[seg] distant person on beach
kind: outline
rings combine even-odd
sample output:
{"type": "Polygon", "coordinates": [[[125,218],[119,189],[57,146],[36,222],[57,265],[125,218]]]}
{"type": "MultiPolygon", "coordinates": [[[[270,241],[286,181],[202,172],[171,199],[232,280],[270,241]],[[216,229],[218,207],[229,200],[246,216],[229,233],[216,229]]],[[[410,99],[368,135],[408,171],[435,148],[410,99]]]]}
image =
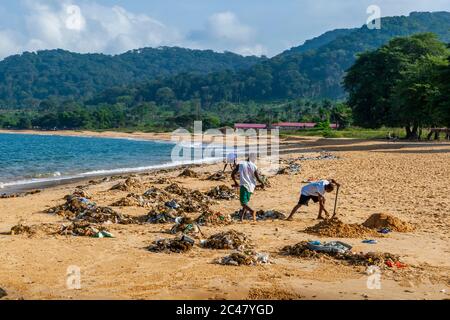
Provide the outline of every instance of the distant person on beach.
{"type": "Polygon", "coordinates": [[[322,215],[323,211],[328,218],[329,214],[325,207],[325,193],[330,193],[334,191],[334,186],[341,186],[333,179],[329,180],[322,180],[305,185],[301,190],[300,198],[298,203],[293,209],[290,215],[287,220],[292,221],[294,215],[298,210],[302,206],[308,206],[310,200],[313,200],[314,203],[319,203],[319,212],[318,219],[325,219],[322,215]]]}
{"type": "Polygon", "coordinates": [[[253,216],[253,220],[256,221],[256,211],[249,207],[249,204],[251,197],[255,190],[256,186],[256,181],[258,181],[264,189],[264,183],[260,177],[257,170],[257,166],[255,165],[256,159],[256,155],[251,154],[247,160],[242,162],[237,166],[234,169],[232,173],[232,178],[234,182],[234,187],[236,188],[240,187],[240,201],[242,206],[241,213],[241,221],[243,221],[245,216],[247,212],[253,216]],[[237,182],[236,177],[238,171],[240,176],[240,183],[237,182]]]}
{"type": "Polygon", "coordinates": [[[225,161],[224,159],[225,165],[223,171],[224,173],[226,169],[229,164],[232,170],[234,170],[237,166],[237,153],[234,152],[232,153],[227,154],[225,161]]]}

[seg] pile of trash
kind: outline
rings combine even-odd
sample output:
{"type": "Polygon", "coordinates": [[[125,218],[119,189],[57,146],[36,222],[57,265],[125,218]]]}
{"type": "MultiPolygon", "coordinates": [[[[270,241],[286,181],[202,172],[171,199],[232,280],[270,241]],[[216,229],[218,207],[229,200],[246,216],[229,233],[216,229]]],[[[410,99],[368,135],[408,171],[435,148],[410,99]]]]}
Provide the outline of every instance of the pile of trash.
{"type": "MultiPolygon", "coordinates": [[[[259,174],[262,181],[264,183],[264,187],[267,188],[271,188],[271,184],[269,178],[266,176],[262,174],[259,174]]],[[[258,184],[256,187],[256,190],[263,190],[262,185],[258,184]]]]}
{"type": "Polygon", "coordinates": [[[153,199],[156,201],[168,201],[170,197],[170,195],[165,191],[153,186],[154,187],[149,188],[143,195],[144,197],[153,199]]]}
{"type": "Polygon", "coordinates": [[[234,230],[230,230],[228,231],[219,233],[211,236],[206,240],[202,241],[202,246],[206,248],[213,249],[233,249],[241,251],[252,247],[251,242],[246,236],[245,234],[238,232],[234,230]]]}
{"type": "Polygon", "coordinates": [[[108,207],[101,207],[85,198],[80,197],[73,195],[66,197],[66,203],[46,210],[47,213],[56,214],[71,220],[82,220],[94,223],[107,223],[105,222],[124,224],[129,224],[136,223],[136,219],[126,215],[121,214],[108,207]]]}
{"type": "Polygon", "coordinates": [[[189,194],[189,190],[185,188],[179,186],[178,184],[174,183],[165,188],[165,191],[170,192],[168,193],[174,194],[180,196],[187,197],[189,194]]]}
{"type": "Polygon", "coordinates": [[[11,228],[10,233],[10,235],[22,235],[33,236],[38,234],[53,235],[58,233],[60,229],[59,225],[47,223],[35,225],[28,226],[21,223],[19,223],[11,228]]]}
{"type": "Polygon", "coordinates": [[[192,219],[188,217],[179,217],[175,219],[175,225],[171,228],[170,233],[172,234],[176,234],[181,233],[185,235],[197,236],[202,233],[201,232],[200,228],[196,222],[192,219]]]}
{"type": "Polygon", "coordinates": [[[162,239],[154,241],[147,249],[152,252],[163,252],[168,253],[172,252],[177,253],[183,253],[188,251],[192,249],[195,243],[195,241],[186,236],[182,235],[184,236],[174,239],[162,239]]]}
{"type": "Polygon", "coordinates": [[[30,191],[21,193],[17,193],[9,194],[4,193],[0,195],[0,199],[16,198],[21,197],[25,197],[29,195],[33,195],[42,192],[42,190],[34,190],[30,191]]]}
{"type": "Polygon", "coordinates": [[[279,175],[296,175],[300,173],[301,169],[301,165],[295,163],[291,163],[287,166],[279,169],[277,173],[279,175]]]}
{"type": "Polygon", "coordinates": [[[197,224],[204,226],[226,225],[231,224],[232,220],[230,215],[226,215],[219,212],[214,212],[209,211],[202,213],[196,220],[197,224]]]}
{"type": "MultiPolygon", "coordinates": [[[[256,212],[256,218],[258,221],[267,220],[274,220],[278,219],[281,220],[285,220],[287,216],[283,213],[276,210],[271,210],[263,211],[265,210],[261,210],[256,212]]],[[[242,209],[238,211],[237,211],[230,216],[234,220],[241,220],[241,215],[242,209]]],[[[253,220],[253,216],[248,212],[244,215],[244,220],[253,220]]]]}
{"type": "Polygon", "coordinates": [[[229,200],[236,199],[237,197],[234,189],[231,188],[225,185],[221,185],[213,188],[206,192],[206,195],[211,198],[217,200],[229,200]]]}
{"type": "Polygon", "coordinates": [[[140,180],[132,177],[128,177],[124,182],[121,182],[113,186],[110,190],[117,190],[131,192],[138,190],[144,187],[140,180]]]}
{"type": "Polygon", "coordinates": [[[198,173],[197,173],[194,171],[188,168],[184,170],[183,170],[179,176],[180,177],[199,178],[197,177],[199,177],[198,173]]]}
{"type": "Polygon", "coordinates": [[[207,176],[207,180],[214,181],[223,181],[227,179],[223,171],[219,171],[213,174],[208,177],[207,176]]]}
{"type": "Polygon", "coordinates": [[[172,213],[176,211],[171,210],[166,207],[161,207],[161,206],[151,210],[147,215],[145,219],[145,222],[153,224],[157,224],[174,223],[176,218],[178,217],[172,213]]]}
{"type": "Polygon", "coordinates": [[[179,203],[180,209],[182,211],[188,213],[203,212],[201,213],[210,211],[208,205],[197,201],[191,198],[186,198],[188,199],[185,199],[179,203]]]}
{"type": "Polygon", "coordinates": [[[239,266],[243,265],[248,266],[253,266],[261,264],[269,264],[269,255],[264,253],[257,253],[252,251],[250,252],[234,252],[227,256],[215,260],[215,263],[223,265],[239,266]]]}
{"type": "Polygon", "coordinates": [[[4,297],[8,296],[7,292],[2,288],[0,286],[0,299],[4,298],[4,297]]]}
{"type": "Polygon", "coordinates": [[[321,160],[334,160],[339,159],[339,158],[331,153],[327,152],[323,151],[325,152],[319,152],[321,153],[317,156],[305,156],[303,155],[297,158],[286,160],[291,162],[300,161],[321,160]]]}
{"type": "Polygon", "coordinates": [[[211,202],[211,198],[207,195],[206,195],[201,192],[197,190],[194,190],[189,193],[188,197],[200,203],[206,204],[210,204],[211,202]]]}
{"type": "Polygon", "coordinates": [[[378,229],[376,230],[387,228],[390,230],[398,232],[410,232],[414,230],[414,227],[410,224],[399,219],[389,214],[381,213],[379,214],[374,214],[369,217],[363,224],[365,227],[373,229],[378,229]]]}
{"type": "Polygon", "coordinates": [[[334,241],[323,243],[319,241],[303,241],[293,246],[286,246],[281,251],[282,254],[305,258],[321,258],[339,260],[353,266],[368,266],[391,267],[397,266],[399,269],[407,266],[401,262],[399,256],[389,253],[372,252],[366,253],[355,253],[351,251],[352,247],[345,243],[338,241],[334,241]]]}
{"type": "Polygon", "coordinates": [[[59,233],[61,235],[82,236],[86,237],[107,238],[112,238],[113,236],[105,227],[93,224],[86,221],[77,221],[68,225],[64,225],[59,233]]]}
{"type": "Polygon", "coordinates": [[[170,179],[169,181],[169,179],[165,177],[160,177],[162,178],[158,178],[157,181],[156,179],[154,183],[157,184],[161,185],[166,184],[170,184],[172,183],[170,179]]]}
{"type": "Polygon", "coordinates": [[[79,187],[77,188],[76,188],[72,195],[67,195],[63,198],[66,200],[70,197],[75,196],[80,198],[91,199],[92,199],[92,196],[83,188],[79,187]]]}
{"type": "Polygon", "coordinates": [[[343,222],[337,218],[332,219],[324,220],[313,226],[306,228],[304,232],[324,237],[351,238],[374,237],[378,237],[381,235],[375,231],[364,226],[359,224],[347,224],[343,222]]]}
{"type": "Polygon", "coordinates": [[[151,203],[142,196],[134,193],[129,193],[126,197],[119,200],[110,205],[116,207],[146,207],[150,206],[151,203]]]}

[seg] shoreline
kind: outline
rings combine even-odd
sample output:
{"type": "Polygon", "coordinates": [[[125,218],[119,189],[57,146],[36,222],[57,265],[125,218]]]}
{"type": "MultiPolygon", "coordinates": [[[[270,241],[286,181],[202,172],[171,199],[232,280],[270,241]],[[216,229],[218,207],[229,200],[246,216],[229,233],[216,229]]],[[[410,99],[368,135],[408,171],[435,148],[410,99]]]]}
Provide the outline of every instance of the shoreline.
{"type": "Polygon", "coordinates": [[[172,141],[171,138],[171,133],[154,133],[138,132],[138,131],[131,133],[111,131],[105,131],[101,132],[85,130],[58,130],[52,131],[30,130],[10,130],[0,129],[0,134],[14,134],[31,135],[54,136],[84,137],[105,138],[128,139],[136,139],[154,141],[161,141],[168,142],[172,141]]]}

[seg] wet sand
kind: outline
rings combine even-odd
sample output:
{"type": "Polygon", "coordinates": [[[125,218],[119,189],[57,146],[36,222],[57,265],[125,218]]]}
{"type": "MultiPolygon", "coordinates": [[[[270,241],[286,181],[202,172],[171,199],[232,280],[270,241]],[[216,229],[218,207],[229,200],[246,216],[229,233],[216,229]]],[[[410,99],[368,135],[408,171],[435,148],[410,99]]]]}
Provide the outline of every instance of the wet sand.
{"type": "MultiPolygon", "coordinates": [[[[32,237],[8,235],[10,228],[20,222],[28,225],[44,223],[65,223],[65,219],[42,212],[50,207],[64,203],[63,197],[73,192],[76,186],[88,181],[45,189],[41,193],[21,198],[0,199],[0,244],[2,251],[0,258],[0,287],[7,291],[9,299],[294,299],[450,299],[450,285],[450,143],[412,143],[339,139],[290,138],[283,142],[282,158],[288,158],[330,150],[338,160],[303,161],[300,175],[278,175],[270,179],[272,187],[255,193],[250,204],[256,209],[276,209],[287,214],[297,201],[302,180],[332,177],[344,184],[340,192],[338,212],[340,219],[348,223],[362,223],[373,213],[386,212],[415,225],[416,229],[409,233],[391,233],[379,239],[377,245],[363,244],[361,239],[337,239],[353,245],[355,251],[377,251],[398,254],[409,267],[403,270],[388,270],[382,273],[380,290],[368,289],[366,271],[327,260],[314,260],[280,255],[280,248],[306,240],[337,240],[318,237],[304,232],[305,228],[316,224],[317,206],[303,207],[292,222],[284,221],[236,222],[228,226],[203,227],[202,231],[208,236],[224,230],[234,229],[248,235],[254,241],[256,251],[269,253],[272,263],[268,265],[232,267],[214,264],[213,259],[229,254],[230,250],[210,250],[197,247],[185,254],[152,253],[144,249],[156,239],[174,237],[164,232],[172,225],[108,225],[116,238],[108,239],[62,236],[37,235],[32,237]],[[68,266],[77,265],[81,270],[81,290],[69,290],[66,285],[68,266]]],[[[205,181],[197,178],[178,178],[179,170],[139,175],[144,182],[152,185],[157,177],[166,177],[188,189],[204,191],[221,184],[231,185],[231,178],[224,182],[205,181]]],[[[86,188],[99,205],[108,205],[125,196],[130,192],[108,190],[119,180],[90,185],[86,188]]],[[[239,208],[239,200],[221,201],[211,207],[215,210],[229,215],[239,208]]],[[[146,214],[150,209],[135,207],[113,208],[120,212],[137,216],[146,214]]],[[[193,170],[201,174],[222,169],[220,164],[196,166],[193,170]]],[[[334,201],[334,195],[329,195],[327,205],[331,210],[334,201]]],[[[136,193],[147,191],[143,188],[136,193]]]]}

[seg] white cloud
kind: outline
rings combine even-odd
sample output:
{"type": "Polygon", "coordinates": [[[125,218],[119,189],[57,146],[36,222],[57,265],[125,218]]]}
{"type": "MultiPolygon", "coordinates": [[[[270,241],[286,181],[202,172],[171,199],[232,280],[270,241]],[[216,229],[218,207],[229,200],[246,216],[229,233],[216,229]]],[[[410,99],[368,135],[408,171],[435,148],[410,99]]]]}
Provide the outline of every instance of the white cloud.
{"type": "Polygon", "coordinates": [[[236,52],[237,53],[244,56],[260,56],[269,54],[267,48],[260,44],[255,44],[257,45],[249,46],[245,46],[239,47],[235,50],[236,52]]]}
{"type": "Polygon", "coordinates": [[[134,14],[119,6],[107,7],[94,3],[83,2],[78,4],[74,1],[65,1],[47,0],[33,1],[29,0],[24,2],[27,13],[24,18],[25,29],[22,36],[17,36],[7,30],[0,30],[1,47],[0,52],[0,58],[26,50],[31,51],[59,48],[84,53],[91,52],[120,53],[132,49],[143,47],[153,47],[165,45],[181,45],[182,39],[178,31],[166,26],[162,23],[144,14],[134,14]],[[26,39],[19,43],[19,38],[26,39]]]}
{"type": "Polygon", "coordinates": [[[242,24],[234,13],[229,11],[214,14],[208,18],[208,22],[207,29],[213,37],[219,39],[227,41],[240,42],[246,42],[250,40],[254,34],[254,30],[248,26],[242,24]]]}

